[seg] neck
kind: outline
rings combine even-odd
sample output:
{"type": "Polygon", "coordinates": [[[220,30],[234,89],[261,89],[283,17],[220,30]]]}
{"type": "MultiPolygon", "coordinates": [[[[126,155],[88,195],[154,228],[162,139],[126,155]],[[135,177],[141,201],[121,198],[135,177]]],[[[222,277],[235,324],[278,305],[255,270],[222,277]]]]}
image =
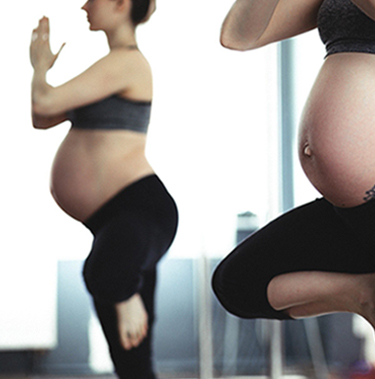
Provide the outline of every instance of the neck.
{"type": "Polygon", "coordinates": [[[110,49],[111,50],[119,48],[123,48],[131,46],[136,46],[137,44],[135,31],[134,27],[132,27],[127,25],[123,25],[122,27],[105,32],[110,49]]]}

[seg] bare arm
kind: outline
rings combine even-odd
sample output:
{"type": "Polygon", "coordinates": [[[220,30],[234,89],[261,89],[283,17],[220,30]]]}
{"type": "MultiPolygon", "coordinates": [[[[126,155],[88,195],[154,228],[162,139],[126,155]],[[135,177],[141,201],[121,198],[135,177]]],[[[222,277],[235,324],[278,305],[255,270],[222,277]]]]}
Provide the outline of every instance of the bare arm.
{"type": "Polygon", "coordinates": [[[136,51],[117,50],[111,52],[106,56],[95,63],[85,71],[76,77],[62,85],[55,87],[50,86],[46,81],[44,72],[35,71],[32,87],[33,109],[37,113],[46,116],[50,116],[63,113],[69,110],[89,104],[100,100],[113,94],[121,92],[127,89],[140,75],[140,65],[142,64],[136,51]]]}
{"type": "Polygon", "coordinates": [[[55,126],[67,120],[67,117],[65,113],[61,114],[62,115],[49,116],[45,116],[39,115],[33,112],[32,114],[32,118],[33,126],[37,129],[47,129],[51,127],[55,126]]]}
{"type": "Polygon", "coordinates": [[[55,125],[65,120],[67,111],[98,101],[113,94],[130,90],[135,82],[143,82],[150,71],[147,63],[136,50],[128,51],[124,49],[119,49],[112,51],[106,56],[94,64],[81,74],[62,85],[55,87],[48,84],[46,80],[46,73],[51,68],[59,53],[54,56],[50,50],[48,38],[39,38],[39,34],[43,36],[49,33],[48,19],[43,18],[36,30],[38,34],[38,39],[33,39],[30,48],[31,61],[34,68],[34,73],[32,83],[32,110],[34,126],[42,128],[47,128],[55,125]]]}
{"type": "Polygon", "coordinates": [[[58,115],[46,116],[42,114],[36,112],[36,106],[38,99],[48,93],[48,92],[52,87],[47,84],[46,79],[46,70],[39,67],[35,68],[32,83],[32,122],[34,127],[38,129],[46,129],[57,125],[61,123],[67,119],[66,112],[58,115]]]}
{"type": "Polygon", "coordinates": [[[223,23],[221,37],[221,42],[223,46],[239,50],[248,50],[260,37],[264,32],[268,25],[271,19],[279,0],[237,0],[231,9],[223,23]]]}
{"type": "Polygon", "coordinates": [[[317,13],[323,0],[237,0],[234,4],[223,23],[221,34],[221,42],[224,47],[237,50],[249,50],[264,46],[270,43],[286,39],[297,35],[303,33],[316,27],[317,21],[317,13]]]}

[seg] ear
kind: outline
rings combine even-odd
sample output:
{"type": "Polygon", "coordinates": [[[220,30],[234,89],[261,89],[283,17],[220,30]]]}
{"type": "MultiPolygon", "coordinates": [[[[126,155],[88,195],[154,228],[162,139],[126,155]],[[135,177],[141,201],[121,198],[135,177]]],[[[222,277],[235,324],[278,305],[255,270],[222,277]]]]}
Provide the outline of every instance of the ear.
{"type": "Polygon", "coordinates": [[[117,8],[122,11],[130,12],[132,4],[131,0],[116,0],[117,4],[117,8]]]}

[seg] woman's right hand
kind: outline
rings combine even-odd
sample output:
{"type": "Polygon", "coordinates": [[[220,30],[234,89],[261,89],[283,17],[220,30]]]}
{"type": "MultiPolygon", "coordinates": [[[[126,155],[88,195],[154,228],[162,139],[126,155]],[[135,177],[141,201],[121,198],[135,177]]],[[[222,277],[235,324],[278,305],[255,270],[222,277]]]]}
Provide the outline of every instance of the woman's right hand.
{"type": "Polygon", "coordinates": [[[33,30],[31,43],[30,46],[30,57],[31,63],[34,69],[39,68],[43,69],[46,71],[50,69],[53,65],[58,57],[65,44],[64,42],[57,53],[58,54],[53,54],[50,47],[49,32],[50,32],[49,23],[49,19],[44,16],[39,22],[38,26],[33,30]]]}

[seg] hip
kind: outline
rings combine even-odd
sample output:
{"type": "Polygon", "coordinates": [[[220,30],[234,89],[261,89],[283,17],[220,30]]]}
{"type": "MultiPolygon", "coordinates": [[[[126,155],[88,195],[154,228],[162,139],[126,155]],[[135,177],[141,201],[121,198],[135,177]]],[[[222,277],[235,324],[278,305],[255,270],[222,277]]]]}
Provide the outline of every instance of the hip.
{"type": "Polygon", "coordinates": [[[178,211],[175,201],[158,176],[154,174],[149,174],[123,188],[85,220],[82,222],[95,236],[112,224],[125,224],[134,225],[136,222],[144,232],[148,234],[148,238],[154,237],[160,239],[162,235],[168,240],[168,246],[172,243],[177,229],[178,219],[178,211]]]}

